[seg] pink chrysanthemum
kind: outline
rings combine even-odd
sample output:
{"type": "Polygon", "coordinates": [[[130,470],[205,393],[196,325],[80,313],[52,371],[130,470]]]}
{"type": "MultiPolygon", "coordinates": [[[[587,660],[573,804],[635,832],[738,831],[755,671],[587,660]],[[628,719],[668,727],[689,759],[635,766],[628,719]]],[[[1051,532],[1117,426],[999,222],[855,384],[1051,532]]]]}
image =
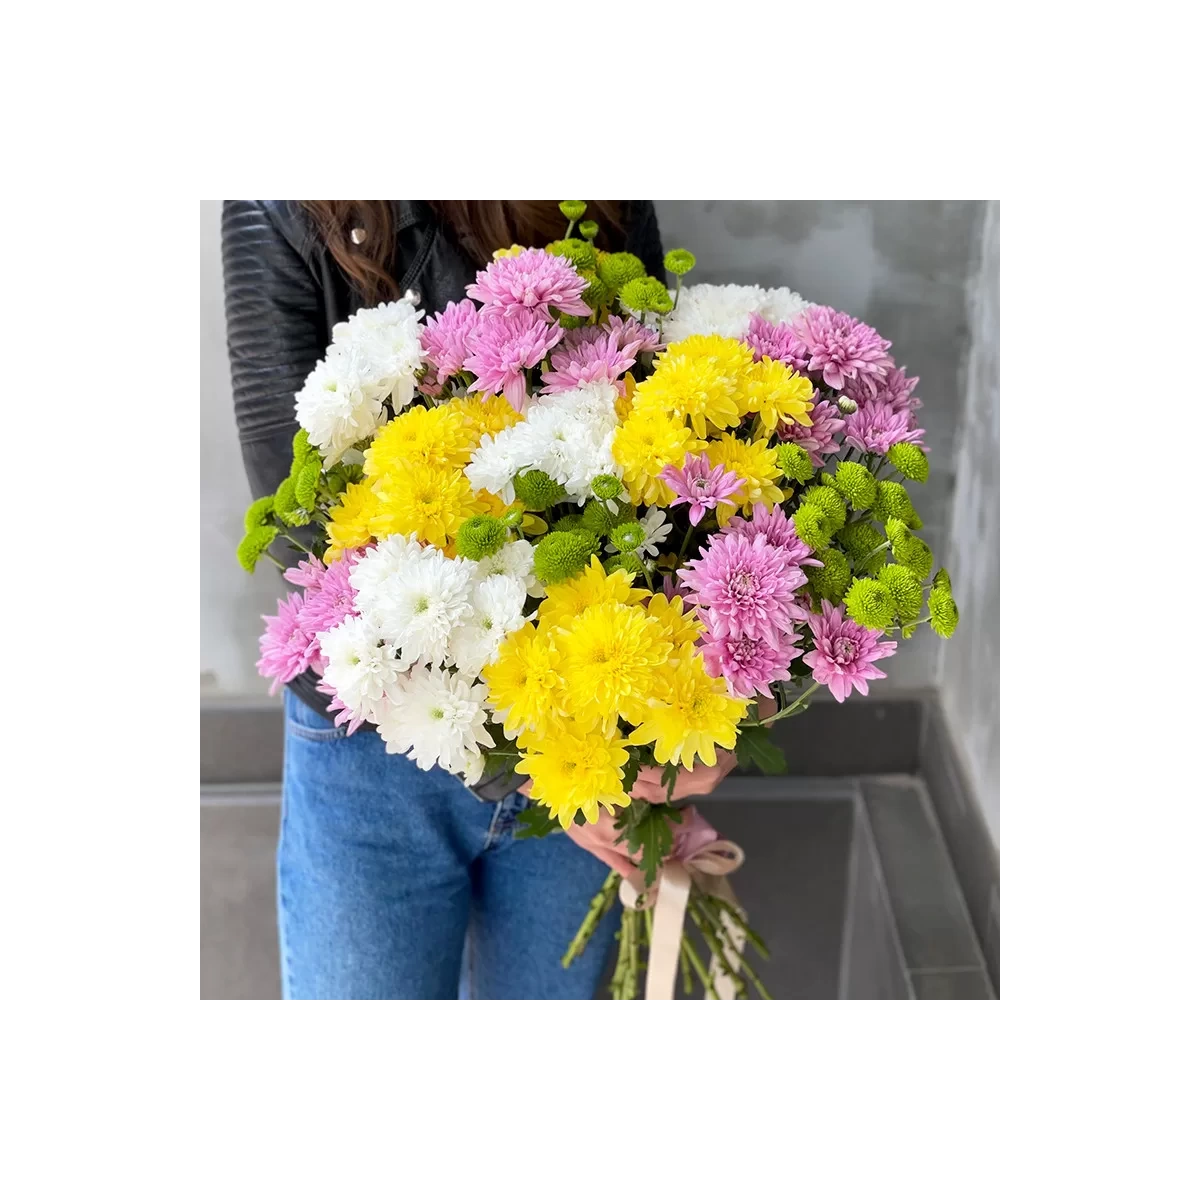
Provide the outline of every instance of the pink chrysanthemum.
{"type": "Polygon", "coordinates": [[[775,637],[752,637],[744,633],[719,637],[706,636],[701,646],[706,673],[714,677],[724,676],[732,696],[748,699],[756,694],[771,696],[770,684],[774,681],[785,681],[790,678],[791,664],[795,654],[795,642],[775,637]]]}
{"type": "Polygon", "coordinates": [[[718,637],[741,634],[753,637],[792,637],[794,623],[804,615],[795,602],[795,592],[805,581],[804,573],[789,562],[786,552],[769,544],[763,533],[750,537],[742,533],[725,534],[712,539],[694,563],[677,571],[677,576],[692,592],[704,623],[718,637]]]}
{"type": "Polygon", "coordinates": [[[495,260],[477,274],[475,283],[466,288],[466,296],[483,303],[483,313],[511,316],[527,310],[545,321],[551,320],[550,305],[567,315],[591,316],[591,308],[581,297],[589,284],[577,274],[569,260],[540,249],[528,249],[514,256],[506,256],[495,260]]]}
{"type": "Polygon", "coordinates": [[[745,484],[745,480],[734,472],[720,465],[712,465],[706,454],[694,455],[688,452],[683,467],[669,466],[660,472],[659,477],[678,494],[667,507],[688,503],[689,522],[694,526],[702,520],[706,512],[715,509],[718,503],[729,499],[745,484]]]}
{"type": "Polygon", "coordinates": [[[843,606],[834,607],[829,601],[822,601],[822,614],[811,614],[808,622],[814,638],[814,649],[805,655],[803,661],[812,668],[814,681],[828,686],[837,702],[844,702],[853,687],[864,695],[868,694],[867,681],[887,677],[873,662],[895,654],[897,642],[879,642],[880,632],[866,629],[846,617],[843,606]]]}
{"type": "MultiPolygon", "coordinates": [[[[297,619],[302,630],[312,636],[336,627],[348,616],[358,615],[357,594],[350,581],[350,569],[362,555],[362,549],[349,549],[341,558],[327,567],[313,557],[284,572],[284,579],[305,588],[304,603],[297,619]]],[[[324,667],[324,656],[318,656],[320,667],[324,667]]]]}
{"type": "Polygon", "coordinates": [[[573,389],[582,384],[602,380],[616,383],[624,391],[623,376],[635,363],[639,354],[663,349],[656,333],[633,319],[610,316],[603,326],[585,326],[567,333],[560,348],[551,355],[552,370],[543,372],[544,393],[553,394],[573,389]]]}
{"type": "Polygon", "coordinates": [[[316,685],[316,690],[331,697],[330,703],[327,707],[327,711],[334,716],[334,726],[348,724],[347,736],[352,735],[365,722],[365,717],[361,715],[355,716],[352,709],[348,708],[331,685],[323,682],[316,685]]]}
{"type": "Polygon", "coordinates": [[[912,428],[912,414],[906,410],[895,410],[890,405],[871,402],[859,404],[858,410],[847,418],[844,439],[845,443],[865,453],[884,454],[899,442],[912,442],[919,445],[923,429],[912,428]]]}
{"type": "Polygon", "coordinates": [[[907,378],[905,368],[892,366],[882,378],[874,379],[874,395],[872,396],[863,379],[847,380],[843,389],[846,395],[860,404],[872,401],[889,404],[896,409],[914,410],[922,407],[922,403],[913,393],[920,377],[907,378]]]}
{"type": "Polygon", "coordinates": [[[780,362],[797,371],[803,371],[808,363],[804,344],[792,327],[785,324],[775,325],[757,313],[751,315],[748,330],[742,341],[754,351],[754,360],[759,361],[765,357],[780,362]]]}
{"type": "Polygon", "coordinates": [[[827,306],[812,305],[795,318],[794,326],[805,348],[808,359],[807,370],[814,376],[819,375],[829,387],[842,390],[847,379],[861,379],[872,394],[894,361],[887,352],[891,344],[880,336],[877,331],[852,317],[827,306]]]}
{"type": "Polygon", "coordinates": [[[837,452],[840,444],[837,436],[846,426],[835,405],[823,399],[810,412],[811,426],[804,426],[797,423],[781,422],[776,435],[782,440],[795,443],[807,451],[814,467],[821,468],[824,464],[824,455],[837,452]]]}
{"type": "MultiPolygon", "coordinates": [[[[734,516],[724,529],[729,533],[738,532],[750,537],[761,533],[769,544],[783,551],[791,565],[801,567],[805,566],[822,567],[823,563],[815,557],[813,549],[797,535],[794,525],[780,505],[770,507],[760,502],[754,505],[751,517],[734,516]]],[[[802,582],[807,582],[807,576],[803,575],[802,582]]]]}
{"type": "Polygon", "coordinates": [[[421,332],[421,344],[427,359],[436,369],[436,380],[439,387],[451,376],[462,369],[469,353],[469,337],[478,322],[479,312],[469,299],[449,304],[442,312],[430,318],[421,332]]]}
{"type": "Polygon", "coordinates": [[[280,687],[301,674],[316,662],[320,656],[320,649],[315,636],[304,630],[302,616],[304,597],[301,593],[292,593],[278,601],[277,615],[266,617],[266,629],[259,639],[261,655],[256,665],[260,675],[273,681],[269,693],[274,695],[280,687]]]}
{"type": "Polygon", "coordinates": [[[469,337],[470,352],[463,365],[477,377],[478,390],[494,394],[503,393],[516,411],[523,411],[528,393],[525,369],[535,367],[561,339],[564,332],[561,326],[538,317],[530,309],[518,308],[512,315],[482,315],[469,337]]]}

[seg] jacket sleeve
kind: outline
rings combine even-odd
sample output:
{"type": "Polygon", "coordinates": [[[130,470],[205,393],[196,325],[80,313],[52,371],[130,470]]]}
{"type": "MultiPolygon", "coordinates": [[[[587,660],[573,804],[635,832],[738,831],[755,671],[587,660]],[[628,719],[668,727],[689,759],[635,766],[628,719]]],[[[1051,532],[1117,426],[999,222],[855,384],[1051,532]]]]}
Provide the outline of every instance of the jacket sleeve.
{"type": "Polygon", "coordinates": [[[625,225],[626,249],[640,258],[649,274],[659,279],[664,279],[663,248],[653,202],[648,200],[627,201],[625,225]]]}
{"type": "Polygon", "coordinates": [[[235,415],[247,475],[254,498],[273,492],[288,472],[291,461],[291,440],[298,427],[294,413],[295,394],[327,347],[324,310],[317,280],[296,248],[283,233],[268,206],[262,201],[225,201],[222,213],[222,246],[228,350],[231,367],[235,415]]]}

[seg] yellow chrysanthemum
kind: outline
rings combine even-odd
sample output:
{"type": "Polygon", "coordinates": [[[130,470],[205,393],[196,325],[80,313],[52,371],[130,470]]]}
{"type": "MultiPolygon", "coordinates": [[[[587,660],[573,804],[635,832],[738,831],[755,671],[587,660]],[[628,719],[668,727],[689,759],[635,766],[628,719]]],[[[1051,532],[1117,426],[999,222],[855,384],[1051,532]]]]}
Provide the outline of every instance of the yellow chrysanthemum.
{"type": "Polygon", "coordinates": [[[410,465],[419,463],[437,467],[464,467],[477,444],[464,413],[447,405],[429,408],[414,404],[381,428],[365,452],[364,475],[368,480],[401,475],[410,465]]]}
{"type": "Polygon", "coordinates": [[[719,430],[736,426],[741,418],[737,398],[743,377],[753,363],[753,354],[749,347],[736,340],[716,335],[694,335],[668,347],[657,359],[653,374],[639,386],[635,406],[651,405],[688,419],[698,436],[705,437],[710,424],[719,430]]]}
{"type": "Polygon", "coordinates": [[[634,504],[665,504],[676,495],[658,476],[666,466],[682,466],[689,451],[696,452],[701,445],[681,418],[651,405],[643,406],[640,401],[642,384],[639,389],[629,416],[616,430],[612,450],[614,459],[621,469],[623,480],[634,504]]]}
{"type": "Polygon", "coordinates": [[[661,624],[648,616],[642,607],[609,602],[589,608],[554,637],[562,655],[561,672],[568,709],[583,728],[597,725],[609,735],[615,730],[618,717],[635,722],[643,718],[647,698],[659,692],[664,667],[674,649],[661,624]]]}
{"type": "Polygon", "coordinates": [[[614,410],[619,422],[624,422],[632,410],[635,391],[637,385],[632,373],[627,372],[622,381],[624,391],[618,391],[614,401],[614,410]]]}
{"type": "Polygon", "coordinates": [[[606,736],[598,730],[586,730],[574,722],[569,722],[546,736],[526,739],[523,756],[519,759],[517,769],[531,778],[531,798],[545,805],[565,830],[573,823],[576,812],[582,812],[590,823],[596,823],[601,805],[611,812],[630,803],[622,783],[622,769],[629,758],[623,739],[606,736]]]}
{"type": "Polygon", "coordinates": [[[569,627],[576,618],[591,608],[606,603],[636,605],[649,595],[649,591],[633,587],[634,577],[626,570],[617,570],[607,575],[598,557],[594,556],[582,573],[567,581],[549,586],[537,614],[539,623],[546,628],[569,627]]]}
{"type": "Polygon", "coordinates": [[[475,393],[448,402],[443,408],[462,413],[474,449],[485,434],[495,434],[524,419],[502,395],[481,397],[475,393]]]}
{"type": "Polygon", "coordinates": [[[505,257],[515,256],[523,253],[526,248],[515,243],[507,248],[500,248],[493,251],[493,259],[499,259],[505,257]]]}
{"type": "Polygon", "coordinates": [[[345,549],[358,547],[366,544],[372,537],[370,523],[378,514],[379,502],[369,482],[350,483],[341,495],[337,504],[331,509],[326,530],[329,546],[324,555],[324,562],[330,563],[341,558],[345,549]]]}
{"type": "Polygon", "coordinates": [[[665,696],[648,699],[645,720],[630,734],[629,743],[637,745],[653,744],[655,761],[661,764],[675,763],[691,771],[696,757],[707,766],[716,765],[716,747],[732,749],[736,743],[738,722],[745,716],[749,701],[729,697],[725,680],[708,676],[698,655],[680,662],[669,674],[665,696]]]}
{"type": "Polygon", "coordinates": [[[683,613],[683,600],[679,595],[669,600],[663,593],[655,593],[646,607],[647,615],[658,621],[673,646],[672,662],[681,657],[693,657],[695,644],[704,630],[704,625],[693,615],[683,613]]]}
{"type": "Polygon", "coordinates": [[[718,522],[723,527],[740,507],[745,515],[751,516],[754,504],[761,503],[771,506],[782,502],[790,493],[777,486],[777,481],[782,478],[782,472],[778,465],[776,453],[765,438],[754,442],[745,442],[728,433],[709,443],[705,448],[710,461],[732,470],[746,482],[728,502],[719,503],[716,510],[718,522]]]}
{"type": "Polygon", "coordinates": [[[379,512],[368,522],[371,531],[378,539],[396,533],[414,535],[425,544],[445,547],[465,519],[481,511],[481,506],[463,473],[455,469],[414,462],[403,469],[375,479],[374,486],[379,502],[379,512]]]}
{"type": "Polygon", "coordinates": [[[744,415],[753,413],[758,415],[761,433],[768,437],[774,434],[781,419],[807,426],[811,425],[810,411],[813,407],[813,385],[809,379],[794,372],[785,364],[765,357],[749,368],[742,378],[738,396],[739,411],[744,415]]]}
{"type": "Polygon", "coordinates": [[[544,735],[561,725],[560,711],[565,699],[559,672],[560,656],[550,632],[528,623],[503,639],[496,659],[482,670],[482,678],[488,686],[488,704],[503,718],[505,735],[512,738],[526,729],[544,735]]]}

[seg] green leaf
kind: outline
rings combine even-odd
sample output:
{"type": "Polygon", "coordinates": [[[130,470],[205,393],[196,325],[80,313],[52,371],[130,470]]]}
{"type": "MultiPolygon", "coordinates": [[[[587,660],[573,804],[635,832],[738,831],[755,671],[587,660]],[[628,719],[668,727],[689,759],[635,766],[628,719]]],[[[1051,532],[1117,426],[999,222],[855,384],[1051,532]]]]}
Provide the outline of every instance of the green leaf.
{"type": "Polygon", "coordinates": [[[736,746],[736,753],[741,760],[757,767],[765,774],[781,774],[787,771],[786,757],[776,744],[771,740],[769,732],[765,727],[756,726],[741,729],[736,746]]]}
{"type": "Polygon", "coordinates": [[[680,821],[682,817],[680,813],[664,805],[650,805],[644,802],[635,801],[630,805],[641,803],[643,814],[639,819],[627,819],[622,825],[618,819],[621,835],[617,840],[626,842],[630,856],[638,865],[644,875],[647,886],[653,883],[664,859],[670,851],[673,840],[671,825],[680,821]]]}
{"type": "Polygon", "coordinates": [[[518,814],[518,822],[520,826],[514,834],[514,839],[540,838],[548,835],[560,827],[559,823],[556,818],[552,817],[548,809],[539,803],[530,806],[518,814]]]}
{"type": "Polygon", "coordinates": [[[678,776],[680,769],[679,764],[671,763],[667,763],[662,767],[660,780],[661,784],[666,790],[666,795],[668,804],[671,799],[678,780],[678,776]]]}

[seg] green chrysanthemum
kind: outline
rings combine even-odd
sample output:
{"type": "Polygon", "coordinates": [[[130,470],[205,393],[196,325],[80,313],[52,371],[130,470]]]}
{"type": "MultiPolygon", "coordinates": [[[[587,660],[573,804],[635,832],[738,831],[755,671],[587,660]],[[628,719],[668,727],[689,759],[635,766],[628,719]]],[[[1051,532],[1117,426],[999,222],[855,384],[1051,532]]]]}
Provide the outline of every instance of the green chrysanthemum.
{"type": "Polygon", "coordinates": [[[608,302],[612,296],[606,287],[593,270],[589,269],[579,269],[578,274],[587,281],[588,285],[582,295],[582,299],[594,310],[598,309],[608,302]]]}
{"type": "Polygon", "coordinates": [[[841,601],[849,585],[852,574],[849,563],[844,554],[834,547],[830,546],[820,551],[820,558],[824,565],[820,568],[805,568],[814,591],[819,598],[826,599],[835,604],[841,601]]]}
{"type": "Polygon", "coordinates": [[[550,243],[545,248],[547,252],[567,259],[579,270],[594,270],[597,262],[596,252],[593,246],[587,241],[577,238],[567,238],[550,243]]]}
{"type": "Polygon", "coordinates": [[[800,447],[791,443],[780,443],[775,447],[777,464],[786,478],[792,482],[804,483],[812,478],[814,471],[809,454],[800,447]]]}
{"type": "Polygon", "coordinates": [[[646,275],[644,264],[636,255],[627,252],[611,253],[598,253],[596,270],[599,277],[614,295],[627,284],[646,275]]]}
{"type": "Polygon", "coordinates": [[[935,575],[932,586],[936,588],[941,588],[952,592],[952,586],[950,577],[948,571],[944,568],[940,568],[935,575]]]}
{"type": "Polygon", "coordinates": [[[552,314],[557,322],[566,330],[578,329],[584,326],[587,322],[586,318],[570,314],[563,314],[556,311],[558,310],[552,310],[552,314]]]}
{"type": "Polygon", "coordinates": [[[583,517],[581,512],[571,512],[556,520],[552,528],[556,531],[577,532],[587,532],[583,526],[583,517]]]}
{"type": "Polygon", "coordinates": [[[958,624],[959,614],[955,600],[948,589],[935,587],[929,593],[928,601],[930,624],[936,634],[946,639],[951,638],[958,624]]]}
{"type": "Polygon", "coordinates": [[[595,497],[603,501],[615,499],[620,493],[622,485],[620,479],[614,474],[602,474],[596,476],[592,481],[592,492],[595,497]]]}
{"type": "Polygon", "coordinates": [[[793,515],[793,524],[798,536],[813,549],[819,551],[827,547],[836,531],[831,520],[824,510],[813,504],[802,504],[793,515]]]}
{"type": "Polygon", "coordinates": [[[238,545],[236,554],[240,565],[248,572],[253,573],[260,558],[266,553],[276,536],[275,526],[259,526],[247,532],[238,545]]]}
{"type": "Polygon", "coordinates": [[[645,532],[640,524],[636,520],[618,525],[614,528],[611,535],[613,544],[622,552],[630,552],[636,550],[645,541],[645,532]]]}
{"type": "Polygon", "coordinates": [[[819,485],[832,488],[835,484],[835,477],[826,471],[822,471],[819,478],[819,485]]]}
{"type": "Polygon", "coordinates": [[[636,554],[629,552],[625,552],[609,558],[604,564],[606,573],[611,574],[619,570],[623,570],[636,577],[640,576],[643,571],[643,564],[636,554]]]}
{"type": "Polygon", "coordinates": [[[831,487],[823,485],[817,485],[807,489],[801,496],[802,503],[815,506],[825,513],[828,519],[831,534],[842,528],[846,521],[846,504],[838,492],[831,487]]]}
{"type": "Polygon", "coordinates": [[[590,241],[596,237],[599,231],[599,227],[597,222],[589,220],[579,222],[579,232],[582,237],[590,241]]]}
{"type": "Polygon", "coordinates": [[[543,511],[562,500],[566,493],[563,487],[543,471],[533,469],[518,474],[513,481],[515,495],[529,511],[543,511]]]}
{"type": "Polygon", "coordinates": [[[294,482],[290,477],[282,481],[274,496],[274,515],[285,524],[292,526],[299,526],[305,524],[308,518],[308,512],[298,503],[296,495],[296,487],[294,482]]]}
{"type": "Polygon", "coordinates": [[[837,540],[853,560],[856,571],[871,575],[876,574],[886,562],[886,553],[878,550],[888,540],[868,521],[855,521],[838,532],[837,540]]]}
{"type": "Polygon", "coordinates": [[[594,550],[594,539],[578,532],[557,531],[546,534],[536,546],[534,554],[534,570],[538,579],[546,585],[562,582],[582,572],[594,550]]]}
{"type": "Polygon", "coordinates": [[[622,304],[632,312],[652,312],[662,314],[671,311],[673,304],[669,291],[661,281],[650,276],[643,276],[624,285],[619,292],[622,304]]]}
{"type": "Polygon", "coordinates": [[[585,504],[581,515],[583,527],[589,532],[599,536],[603,536],[609,534],[617,522],[616,514],[612,513],[604,502],[597,500],[590,500],[585,504]]]}
{"type": "Polygon", "coordinates": [[[893,563],[883,566],[878,575],[878,580],[886,588],[894,603],[897,615],[902,622],[914,621],[919,617],[924,597],[924,592],[921,582],[912,571],[905,566],[893,563]]]}
{"type": "Polygon", "coordinates": [[[928,481],[929,471],[928,458],[920,448],[910,443],[898,443],[887,452],[887,460],[906,478],[922,483],[928,481]]]}
{"type": "Polygon", "coordinates": [[[479,514],[469,518],[461,524],[456,535],[456,544],[458,552],[464,557],[473,561],[479,561],[498,552],[505,543],[507,535],[505,523],[496,517],[486,514],[479,514]]]}
{"type": "Polygon", "coordinates": [[[860,625],[868,629],[883,630],[891,624],[896,615],[896,606],[890,592],[879,580],[868,578],[859,578],[854,580],[846,594],[845,601],[847,614],[860,625]]]}
{"type": "Polygon", "coordinates": [[[849,462],[840,462],[837,467],[833,486],[852,508],[858,510],[869,510],[874,503],[877,492],[876,480],[870,471],[861,463],[849,462]]]}
{"type": "Polygon", "coordinates": [[[310,462],[300,470],[294,481],[296,503],[307,512],[312,512],[316,504],[316,493],[320,478],[321,470],[321,464],[319,460],[314,462],[310,462]]]}
{"type": "Polygon", "coordinates": [[[900,542],[893,542],[892,555],[894,559],[912,571],[922,581],[927,578],[933,567],[933,553],[926,542],[912,534],[906,534],[900,542]]]}
{"type": "Polygon", "coordinates": [[[244,516],[244,531],[249,533],[269,522],[274,511],[275,498],[273,494],[258,499],[249,505],[244,516]]]}
{"type": "Polygon", "coordinates": [[[889,518],[900,519],[909,529],[920,529],[922,524],[903,485],[890,481],[879,482],[875,503],[872,508],[873,513],[879,521],[884,522],[889,518]]]}
{"type": "Polygon", "coordinates": [[[664,258],[664,265],[667,270],[678,276],[684,276],[693,269],[696,263],[695,255],[683,248],[678,248],[667,252],[664,258]]]}
{"type": "Polygon", "coordinates": [[[586,202],[579,200],[564,200],[559,203],[560,212],[570,221],[576,221],[584,215],[587,207],[586,202]]]}

